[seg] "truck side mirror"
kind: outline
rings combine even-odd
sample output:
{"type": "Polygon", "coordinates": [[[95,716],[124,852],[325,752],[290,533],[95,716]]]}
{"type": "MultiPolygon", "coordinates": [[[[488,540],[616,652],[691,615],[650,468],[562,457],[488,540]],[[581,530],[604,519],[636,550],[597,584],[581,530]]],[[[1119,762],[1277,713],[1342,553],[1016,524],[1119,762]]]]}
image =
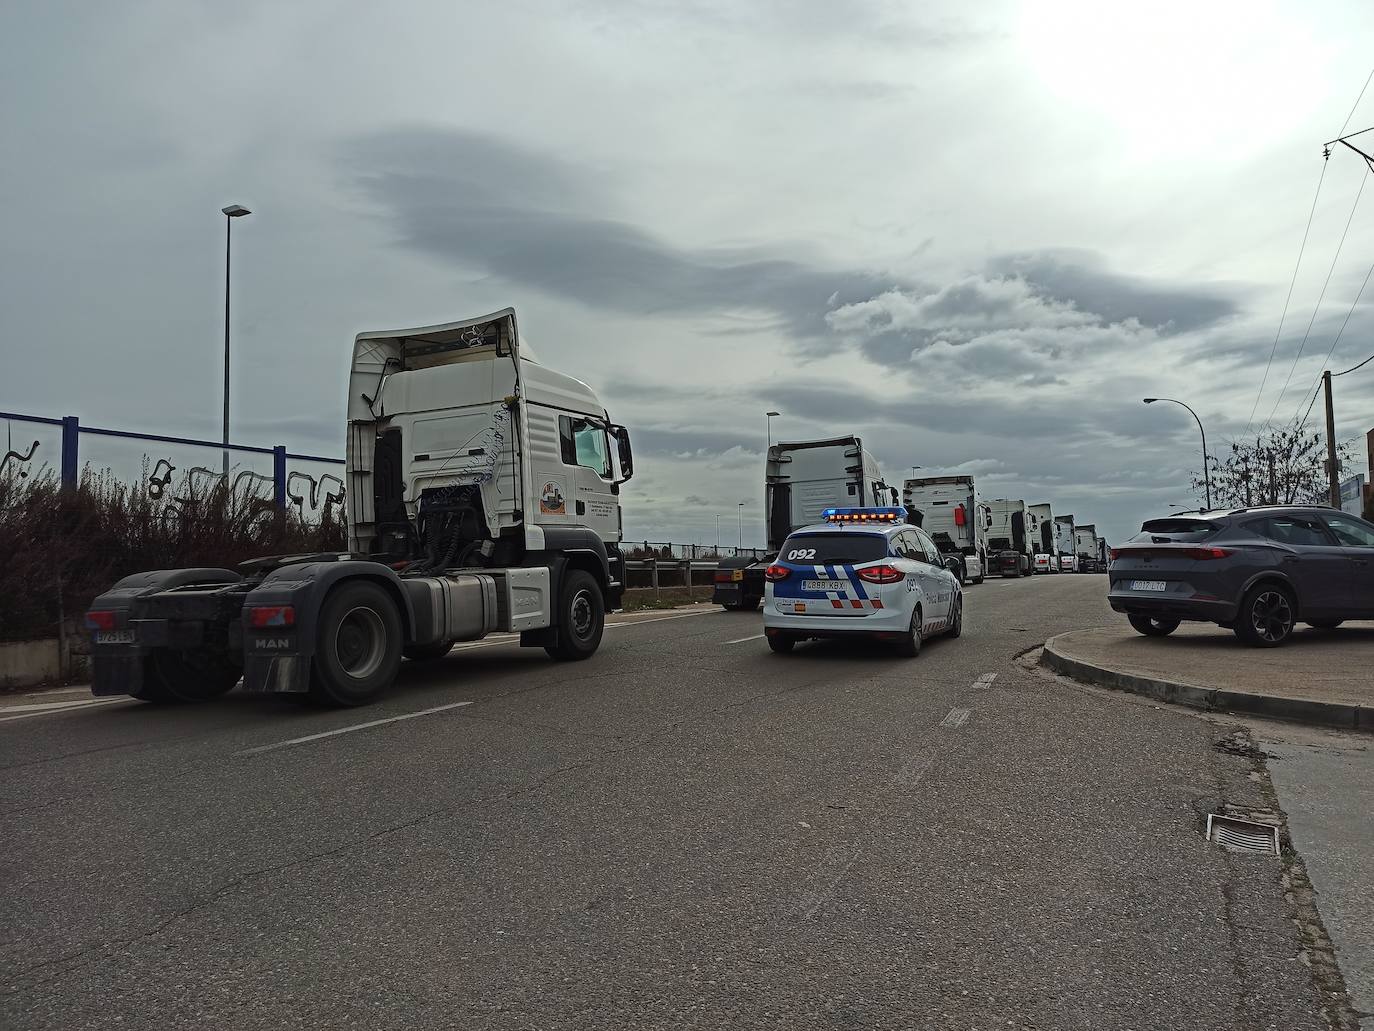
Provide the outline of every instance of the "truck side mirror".
{"type": "Polygon", "coordinates": [[[629,432],[623,425],[609,425],[609,432],[616,439],[621,475],[620,482],[628,481],[633,475],[633,458],[629,432]]]}

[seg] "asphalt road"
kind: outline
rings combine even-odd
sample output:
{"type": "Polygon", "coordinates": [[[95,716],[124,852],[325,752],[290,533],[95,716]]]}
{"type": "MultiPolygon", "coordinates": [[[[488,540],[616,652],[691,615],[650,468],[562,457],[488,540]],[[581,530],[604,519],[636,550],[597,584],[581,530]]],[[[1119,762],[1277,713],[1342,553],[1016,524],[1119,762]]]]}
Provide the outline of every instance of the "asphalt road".
{"type": "Polygon", "coordinates": [[[654,614],[610,631],[593,661],[565,666],[503,643],[458,649],[436,665],[408,667],[396,694],[368,710],[320,711],[237,694],[198,708],[162,709],[125,702],[0,721],[0,927],[0,1028],[28,1028],[1009,1028],[1323,1028],[1320,965],[1304,962],[1300,914],[1285,897],[1280,859],[1232,855],[1202,841],[1204,816],[1221,804],[1271,805],[1268,779],[1232,729],[1184,713],[1062,683],[1012,660],[1053,633],[1110,621],[1101,577],[1068,575],[970,587],[964,638],[931,641],[916,660],[829,641],[775,657],[765,647],[757,614],[654,614]]]}

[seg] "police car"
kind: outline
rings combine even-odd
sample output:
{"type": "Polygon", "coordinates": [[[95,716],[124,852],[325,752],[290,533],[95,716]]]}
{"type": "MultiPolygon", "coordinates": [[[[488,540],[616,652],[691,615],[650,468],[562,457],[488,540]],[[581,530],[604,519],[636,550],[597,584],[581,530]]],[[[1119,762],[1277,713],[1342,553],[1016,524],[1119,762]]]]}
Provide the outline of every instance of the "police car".
{"type": "Polygon", "coordinates": [[[941,633],[958,638],[962,629],[962,591],[958,577],[945,568],[935,543],[922,530],[906,523],[904,508],[830,508],[822,514],[823,523],[795,530],[785,541],[774,562],[767,568],[763,619],[767,643],[774,652],[789,652],[799,640],[860,635],[895,643],[900,655],[916,656],[924,638],[941,633]]]}

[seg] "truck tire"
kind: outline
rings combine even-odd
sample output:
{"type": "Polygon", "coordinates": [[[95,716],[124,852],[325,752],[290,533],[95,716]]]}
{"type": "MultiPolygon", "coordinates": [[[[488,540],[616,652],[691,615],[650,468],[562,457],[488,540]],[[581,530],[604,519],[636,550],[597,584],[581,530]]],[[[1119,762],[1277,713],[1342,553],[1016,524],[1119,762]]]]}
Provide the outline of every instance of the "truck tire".
{"type": "Polygon", "coordinates": [[[403,650],[403,654],[406,659],[417,662],[429,662],[443,658],[453,649],[454,641],[442,641],[428,644],[415,644],[406,646],[403,650]]]}
{"type": "Polygon", "coordinates": [[[575,661],[587,659],[597,650],[604,631],[605,608],[600,586],[592,575],[582,570],[573,570],[564,577],[556,614],[557,644],[544,649],[551,658],[561,661],[575,661]]]}
{"type": "Polygon", "coordinates": [[[395,678],[401,663],[404,633],[399,611],[391,595],[378,584],[363,580],[351,580],[340,584],[328,594],[320,611],[314,660],[312,664],[310,694],[319,703],[337,706],[357,706],[371,703],[395,678]]]}
{"type": "Polygon", "coordinates": [[[1023,577],[1028,577],[1032,576],[1034,571],[1033,567],[1028,562],[1026,569],[1019,574],[1023,577]]]}
{"type": "Polygon", "coordinates": [[[152,651],[144,660],[142,688],[133,697],[155,703],[187,703],[203,701],[223,695],[236,686],[241,676],[241,670],[211,653],[202,651],[182,651],[160,648],[152,651]]]}

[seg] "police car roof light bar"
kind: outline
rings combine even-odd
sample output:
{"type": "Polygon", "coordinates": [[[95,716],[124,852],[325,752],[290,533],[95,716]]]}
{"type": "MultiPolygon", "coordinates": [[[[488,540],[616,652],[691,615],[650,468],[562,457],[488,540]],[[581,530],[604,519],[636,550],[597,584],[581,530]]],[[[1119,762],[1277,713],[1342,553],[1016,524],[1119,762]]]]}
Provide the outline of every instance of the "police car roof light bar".
{"type": "Polygon", "coordinates": [[[904,507],[846,508],[832,508],[822,511],[822,518],[825,522],[836,523],[892,523],[905,520],[907,513],[904,507]]]}

